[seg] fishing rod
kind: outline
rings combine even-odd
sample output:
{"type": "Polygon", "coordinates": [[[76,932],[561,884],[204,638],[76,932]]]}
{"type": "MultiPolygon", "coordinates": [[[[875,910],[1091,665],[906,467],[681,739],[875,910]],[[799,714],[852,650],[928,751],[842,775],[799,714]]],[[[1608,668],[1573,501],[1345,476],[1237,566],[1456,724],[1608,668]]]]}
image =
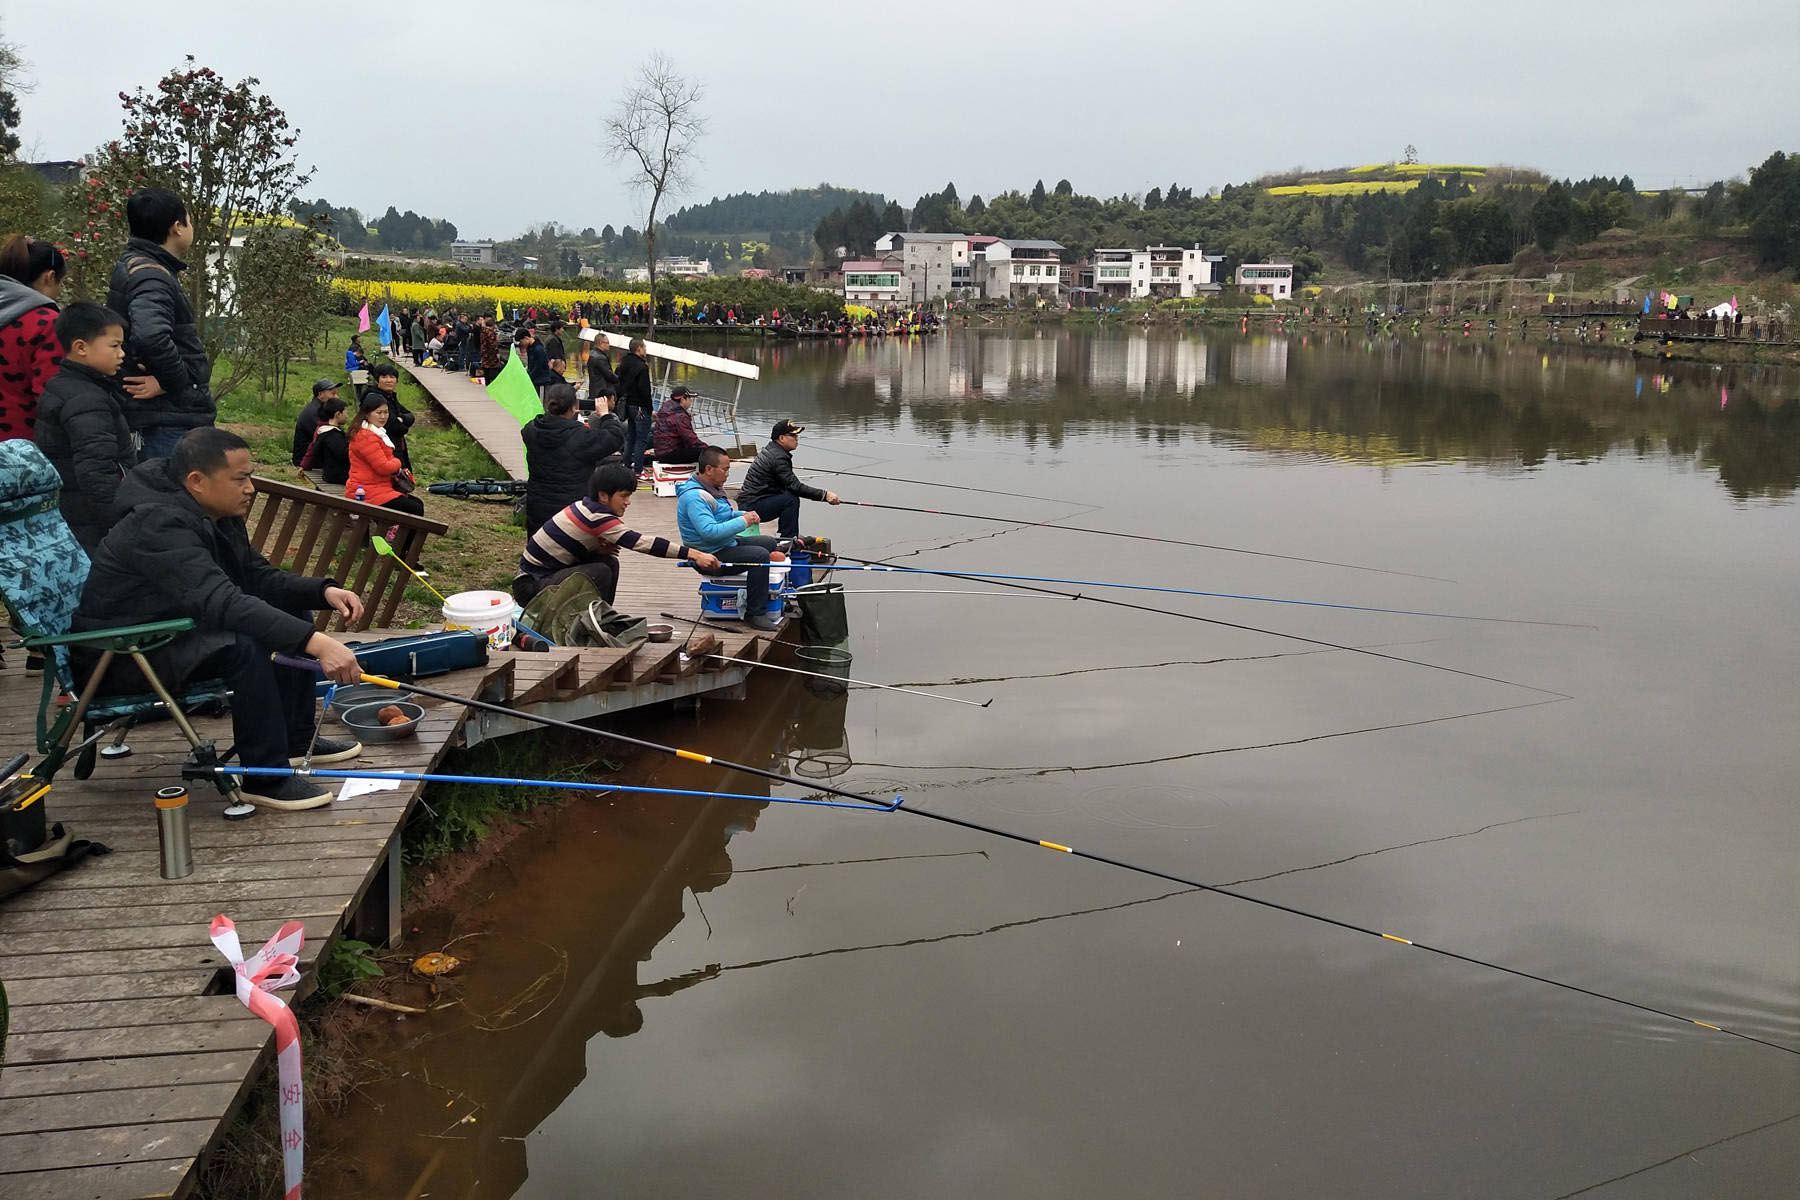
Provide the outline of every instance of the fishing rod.
{"type": "Polygon", "coordinates": [[[1058,504],[1070,503],[1066,498],[1052,497],[936,482],[826,468],[808,467],[808,473],[826,474],[863,479],[884,481],[930,487],[935,489],[961,491],[1058,504]]]}
{"type": "MultiPolygon", "coordinates": [[[[936,700],[946,700],[983,709],[993,704],[993,698],[978,703],[970,700],[941,696],[900,686],[877,683],[815,671],[779,666],[762,661],[737,658],[708,652],[703,657],[755,667],[762,667],[772,670],[877,689],[895,691],[936,700]]],[[[684,621],[693,625],[722,630],[726,627],[692,618],[683,617],[667,612],[659,614],[666,619],[684,621]]]]}
{"type": "Polygon", "coordinates": [[[842,500],[842,504],[849,506],[959,518],[1036,528],[1046,528],[1109,537],[1197,548],[1374,573],[1448,583],[1457,582],[1443,577],[1314,558],[1274,553],[1224,545],[1085,527],[1058,523],[999,517],[990,515],[860,501],[842,500]]]}
{"type": "Polygon", "coordinates": [[[898,795],[892,803],[860,801],[837,801],[730,792],[610,784],[598,785],[591,782],[509,777],[481,776],[431,772],[421,773],[391,771],[320,769],[285,767],[247,767],[234,764],[184,767],[183,778],[209,778],[216,776],[299,777],[317,779],[362,779],[386,781],[515,786],[594,792],[611,792],[781,803],[805,806],[836,808],[868,813],[893,811],[901,805],[898,795]]]}
{"type": "MultiPolygon", "coordinates": [[[[821,783],[808,785],[775,772],[621,734],[363,673],[362,682],[440,699],[458,705],[492,711],[550,727],[596,736],[687,760],[804,787],[812,793],[838,796],[891,812],[905,813],[1026,845],[1030,845],[1218,895],[1354,933],[1361,934],[1475,966],[1485,968],[1685,1024],[1697,1026],[1800,1057],[1800,1049],[1622,997],[1364,926],[1347,920],[1251,895],[1224,885],[1216,885],[930,809],[904,805],[904,796],[896,795],[891,803],[821,783]]],[[[321,670],[316,660],[277,653],[271,656],[277,663],[304,670],[321,670]]],[[[278,773],[290,768],[260,768],[278,773]]]]}
{"type": "MultiPolygon", "coordinates": [[[[1574,698],[1566,693],[1451,666],[1382,652],[1377,650],[1176,610],[1165,609],[1107,597],[1064,592],[1029,584],[940,570],[929,573],[978,582],[991,582],[996,586],[1178,618],[1275,637],[1409,665],[1427,668],[1465,677],[1532,691],[1566,700],[1574,698]]],[[[868,560],[849,558],[850,562],[873,566],[868,560]]],[[[840,562],[831,569],[843,569],[840,562]]]]}
{"type": "Polygon", "coordinates": [[[1419,617],[1565,628],[1593,629],[1593,626],[1544,620],[1511,618],[1392,608],[1171,587],[1119,582],[966,571],[945,571],[874,563],[852,558],[850,562],[857,565],[832,564],[831,571],[862,571],[951,576],[979,580],[1035,582],[1195,596],[1419,617]]]}
{"type": "Polygon", "coordinates": [[[993,703],[993,698],[980,702],[933,694],[896,685],[890,685],[855,679],[847,676],[836,676],[820,672],[779,666],[760,661],[735,658],[715,653],[707,653],[704,657],[782,672],[835,681],[869,688],[899,692],[928,699],[950,702],[986,709],[993,703]]]}

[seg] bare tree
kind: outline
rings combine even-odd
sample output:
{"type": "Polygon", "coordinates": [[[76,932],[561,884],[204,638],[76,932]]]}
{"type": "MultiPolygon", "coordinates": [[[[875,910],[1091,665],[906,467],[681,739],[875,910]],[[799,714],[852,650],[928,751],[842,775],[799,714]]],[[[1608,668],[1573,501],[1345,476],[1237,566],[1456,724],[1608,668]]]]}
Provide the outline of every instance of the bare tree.
{"type": "Polygon", "coordinates": [[[649,198],[645,238],[650,293],[649,320],[652,331],[655,323],[656,243],[656,216],[663,199],[680,194],[689,184],[696,143],[705,130],[705,122],[699,113],[702,86],[679,75],[669,57],[657,51],[640,67],[637,78],[621,99],[614,115],[606,122],[606,148],[611,158],[622,160],[635,169],[631,185],[649,198]]]}

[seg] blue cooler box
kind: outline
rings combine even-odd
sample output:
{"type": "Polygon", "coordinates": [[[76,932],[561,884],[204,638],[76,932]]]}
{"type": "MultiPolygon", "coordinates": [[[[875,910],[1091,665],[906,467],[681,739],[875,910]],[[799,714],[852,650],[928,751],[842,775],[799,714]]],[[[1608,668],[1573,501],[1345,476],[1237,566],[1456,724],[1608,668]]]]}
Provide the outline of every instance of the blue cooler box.
{"type": "MultiPolygon", "coordinates": [[[[717,582],[705,579],[699,586],[703,617],[737,620],[743,619],[743,610],[747,597],[747,587],[735,582],[717,582]]],[[[766,611],[769,616],[778,618],[782,615],[784,604],[784,594],[772,588],[770,594],[766,611]]]]}

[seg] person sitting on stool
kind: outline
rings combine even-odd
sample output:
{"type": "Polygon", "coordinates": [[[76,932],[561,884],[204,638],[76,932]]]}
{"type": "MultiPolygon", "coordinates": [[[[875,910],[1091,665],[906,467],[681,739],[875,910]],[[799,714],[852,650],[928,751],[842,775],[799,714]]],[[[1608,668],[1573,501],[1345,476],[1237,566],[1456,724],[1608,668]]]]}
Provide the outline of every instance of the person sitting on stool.
{"type": "Polygon", "coordinates": [[[512,586],[513,598],[521,605],[528,604],[536,595],[575,574],[589,575],[602,599],[611,604],[615,599],[621,547],[651,556],[687,560],[704,570],[717,570],[721,564],[715,555],[683,545],[672,546],[661,536],[647,536],[628,528],[622,521],[638,486],[636,474],[621,462],[603,463],[591,472],[587,497],[575,500],[544,522],[527,541],[512,586]]]}
{"type": "MultiPolygon", "coordinates": [[[[300,764],[309,747],[315,767],[346,761],[361,754],[360,742],[324,736],[316,737],[315,674],[273,664],[270,653],[311,654],[335,683],[354,683],[361,675],[357,658],[344,644],[314,629],[311,612],[329,607],[353,624],[364,613],[361,600],[331,579],[302,577],[275,568],[248,542],[245,521],[255,495],[249,446],[239,435],[211,426],[193,429],[180,439],[169,459],[153,459],[132,469],[121,482],[114,511],[118,518],[97,549],[71,626],[74,633],[190,617],[197,627],[145,656],[161,680],[176,691],[190,681],[223,677],[232,689],[232,732],[241,766],[283,768],[300,764]]],[[[287,811],[329,804],[333,792],[297,775],[245,777],[240,789],[249,803],[287,811]]],[[[151,690],[132,660],[114,660],[100,684],[100,694],[139,693],[151,690]]],[[[76,679],[85,681],[97,664],[99,652],[74,646],[72,664],[76,679]]]]}
{"type": "Polygon", "coordinates": [[[671,393],[669,398],[655,414],[652,436],[654,458],[656,462],[665,465],[696,463],[706,444],[698,436],[693,427],[690,410],[694,393],[686,387],[677,387],[671,393]]]}
{"type": "Polygon", "coordinates": [[[804,426],[790,420],[781,420],[773,426],[771,440],[756,456],[749,469],[738,497],[739,505],[776,521],[778,536],[784,540],[799,537],[799,504],[801,500],[823,501],[831,505],[840,504],[840,498],[836,493],[807,485],[798,479],[793,470],[792,455],[804,426]]]}
{"type": "Polygon", "coordinates": [[[721,565],[712,569],[696,565],[706,575],[728,575],[746,572],[747,588],[744,619],[754,628],[767,631],[780,629],[781,618],[767,616],[770,556],[777,544],[772,536],[739,536],[762,522],[758,512],[737,510],[723,492],[730,465],[729,455],[719,446],[706,446],[699,451],[697,475],[677,485],[677,525],[685,545],[711,553],[721,565]]]}

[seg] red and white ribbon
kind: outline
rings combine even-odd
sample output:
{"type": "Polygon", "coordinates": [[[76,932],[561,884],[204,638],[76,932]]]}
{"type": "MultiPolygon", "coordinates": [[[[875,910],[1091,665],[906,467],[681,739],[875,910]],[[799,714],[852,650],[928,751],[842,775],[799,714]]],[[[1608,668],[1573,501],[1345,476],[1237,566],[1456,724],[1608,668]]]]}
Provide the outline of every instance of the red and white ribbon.
{"type": "Polygon", "coordinates": [[[301,1051],[296,1019],[286,1003],[271,993],[299,982],[298,957],[304,942],[303,924],[289,921],[250,959],[245,959],[234,923],[221,913],[212,920],[209,934],[215,947],[233,964],[237,997],[251,1012],[275,1028],[280,1092],[280,1124],[286,1200],[300,1200],[304,1152],[301,1051]]]}

